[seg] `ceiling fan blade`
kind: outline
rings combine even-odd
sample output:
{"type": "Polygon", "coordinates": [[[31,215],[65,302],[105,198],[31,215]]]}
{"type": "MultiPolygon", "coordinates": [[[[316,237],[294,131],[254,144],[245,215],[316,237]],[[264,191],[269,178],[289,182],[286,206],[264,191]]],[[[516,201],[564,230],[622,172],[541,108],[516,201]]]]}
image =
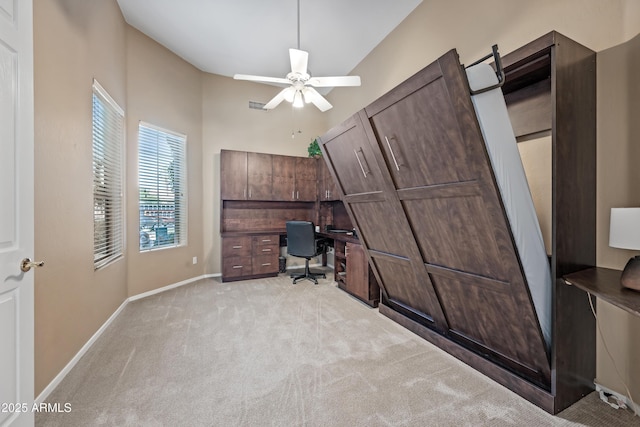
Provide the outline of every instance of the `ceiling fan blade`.
{"type": "Polygon", "coordinates": [[[303,75],[307,74],[308,56],[308,52],[296,49],[289,49],[290,55],[291,69],[293,73],[298,73],[303,75]]]}
{"type": "Polygon", "coordinates": [[[311,87],[304,87],[303,91],[305,102],[310,102],[314,104],[320,111],[324,112],[332,108],[332,105],[319,93],[315,89],[311,87]]]}
{"type": "Polygon", "coordinates": [[[279,105],[285,98],[293,92],[295,93],[295,89],[293,87],[289,86],[281,91],[273,98],[266,104],[263,107],[263,109],[268,110],[273,109],[279,105]]]}
{"type": "Polygon", "coordinates": [[[308,85],[316,87],[336,87],[357,86],[361,86],[361,81],[359,76],[334,76],[332,77],[314,77],[310,79],[307,83],[308,85]]]}
{"type": "Polygon", "coordinates": [[[288,79],[271,77],[259,76],[239,74],[235,74],[233,79],[240,80],[244,80],[257,82],[268,83],[289,84],[291,83],[288,79]]]}

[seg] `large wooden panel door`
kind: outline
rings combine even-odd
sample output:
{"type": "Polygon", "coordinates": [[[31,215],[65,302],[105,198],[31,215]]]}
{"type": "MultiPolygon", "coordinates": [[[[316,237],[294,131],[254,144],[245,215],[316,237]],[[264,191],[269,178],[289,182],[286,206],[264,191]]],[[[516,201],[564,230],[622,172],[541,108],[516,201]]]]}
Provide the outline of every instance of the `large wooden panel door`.
{"type": "Polygon", "coordinates": [[[272,155],[268,154],[248,152],[247,155],[247,177],[248,199],[253,200],[271,200],[272,194],[272,175],[273,171],[272,160],[272,155]]]}
{"type": "MultiPolygon", "coordinates": [[[[448,322],[448,334],[455,340],[480,353],[485,354],[502,364],[539,383],[549,383],[550,370],[546,348],[502,204],[470,97],[465,70],[460,66],[456,51],[451,51],[366,108],[382,153],[383,162],[390,172],[397,196],[410,223],[422,257],[448,322]]],[[[421,285],[415,282],[413,291],[421,285]]]]}
{"type": "Polygon", "coordinates": [[[21,260],[34,255],[34,187],[33,150],[34,146],[32,0],[5,0],[0,3],[0,90],[0,352],[0,402],[3,406],[0,412],[0,426],[32,426],[34,422],[33,404],[34,398],[34,272],[21,270],[21,260]]]}
{"type": "Polygon", "coordinates": [[[247,152],[228,150],[221,150],[220,157],[220,166],[221,170],[220,177],[220,191],[222,200],[244,200],[248,198],[247,189],[247,152]]]}
{"type": "Polygon", "coordinates": [[[417,320],[441,330],[446,329],[445,320],[411,231],[411,227],[406,219],[387,170],[380,167],[381,154],[364,112],[360,112],[336,127],[319,139],[328,167],[333,170],[337,180],[337,186],[352,222],[356,226],[362,243],[369,258],[373,260],[372,267],[387,301],[402,307],[410,307],[417,320]],[[416,282],[424,292],[411,292],[407,287],[416,286],[416,282]]]}

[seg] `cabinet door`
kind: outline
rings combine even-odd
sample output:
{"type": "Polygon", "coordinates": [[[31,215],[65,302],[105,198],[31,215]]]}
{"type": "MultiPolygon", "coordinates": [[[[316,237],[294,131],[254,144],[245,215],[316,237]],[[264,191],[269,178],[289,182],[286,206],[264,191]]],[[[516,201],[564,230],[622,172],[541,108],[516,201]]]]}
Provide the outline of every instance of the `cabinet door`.
{"type": "Polygon", "coordinates": [[[321,138],[320,143],[324,152],[325,161],[332,166],[338,179],[338,184],[346,195],[382,192],[384,181],[382,173],[377,164],[376,159],[360,114],[356,114],[331,130],[321,138]]]}
{"type": "Polygon", "coordinates": [[[220,188],[222,200],[245,200],[247,197],[247,153],[241,151],[221,150],[220,159],[220,188]]]}
{"type": "Polygon", "coordinates": [[[368,265],[364,251],[361,245],[348,242],[345,249],[347,278],[347,290],[354,295],[363,300],[369,300],[369,294],[368,265]]]}
{"type": "Polygon", "coordinates": [[[331,175],[325,160],[321,158],[318,162],[318,180],[320,184],[319,191],[319,201],[333,201],[340,200],[339,193],[332,176],[331,175]]]}
{"type": "Polygon", "coordinates": [[[317,200],[317,166],[315,158],[296,157],[295,159],[296,163],[296,177],[295,181],[296,185],[295,201],[310,201],[312,202],[317,200]]]}
{"type": "Polygon", "coordinates": [[[247,168],[248,174],[247,178],[248,184],[248,199],[253,200],[271,200],[272,190],[272,175],[273,171],[272,160],[272,154],[252,153],[247,153],[247,168]]]}
{"type": "Polygon", "coordinates": [[[291,156],[275,155],[272,156],[273,164],[273,178],[272,199],[278,201],[288,201],[295,200],[295,184],[296,158],[291,156]]]}

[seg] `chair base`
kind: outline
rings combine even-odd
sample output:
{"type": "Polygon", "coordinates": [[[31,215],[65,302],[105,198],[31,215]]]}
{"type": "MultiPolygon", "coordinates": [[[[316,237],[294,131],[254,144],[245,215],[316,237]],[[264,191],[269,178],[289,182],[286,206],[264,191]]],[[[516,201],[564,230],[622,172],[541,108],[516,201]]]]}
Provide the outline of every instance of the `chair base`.
{"type": "Polygon", "coordinates": [[[293,278],[293,284],[296,284],[298,280],[304,280],[304,279],[312,281],[317,285],[318,283],[317,278],[319,277],[326,278],[326,273],[311,272],[309,268],[309,259],[305,259],[305,270],[303,274],[295,275],[297,274],[291,274],[290,277],[293,278]]]}

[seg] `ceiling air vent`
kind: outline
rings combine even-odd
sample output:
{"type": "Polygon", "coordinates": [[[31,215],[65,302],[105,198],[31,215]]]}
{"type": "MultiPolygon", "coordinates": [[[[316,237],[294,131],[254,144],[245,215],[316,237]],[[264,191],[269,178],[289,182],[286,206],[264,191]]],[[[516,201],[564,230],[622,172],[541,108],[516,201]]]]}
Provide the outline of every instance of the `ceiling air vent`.
{"type": "Polygon", "coordinates": [[[257,109],[265,111],[267,111],[262,108],[267,104],[263,103],[254,101],[249,101],[249,108],[252,109],[257,109]]]}

